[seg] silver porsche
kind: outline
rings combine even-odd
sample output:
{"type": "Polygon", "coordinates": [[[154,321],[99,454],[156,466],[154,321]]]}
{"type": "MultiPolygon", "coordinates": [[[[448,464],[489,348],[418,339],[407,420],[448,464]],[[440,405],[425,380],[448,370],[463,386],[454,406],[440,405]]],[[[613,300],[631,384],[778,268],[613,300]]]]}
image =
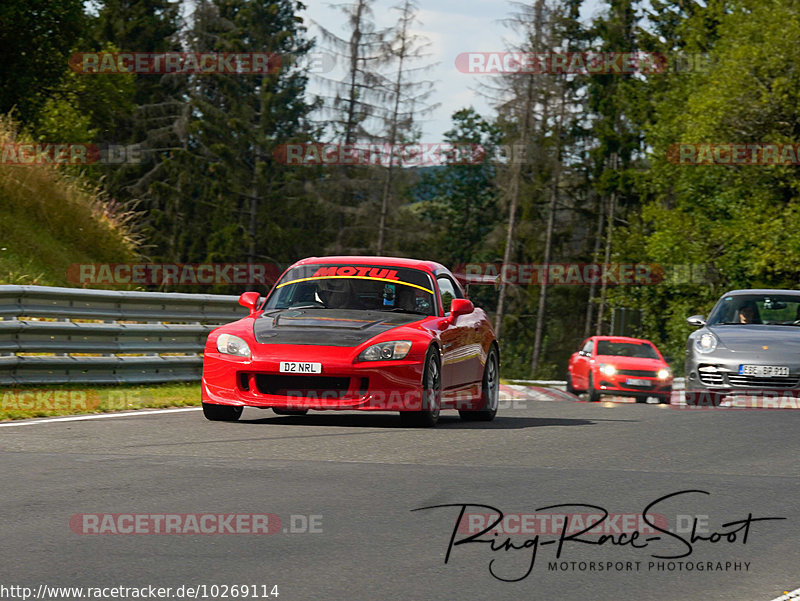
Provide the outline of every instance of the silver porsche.
{"type": "Polygon", "coordinates": [[[800,394],[800,290],[757,289],[727,291],[718,301],[707,318],[699,314],[688,318],[688,324],[699,328],[689,336],[686,351],[686,402],[690,405],[707,404],[718,405],[725,396],[779,392],[800,394]]]}

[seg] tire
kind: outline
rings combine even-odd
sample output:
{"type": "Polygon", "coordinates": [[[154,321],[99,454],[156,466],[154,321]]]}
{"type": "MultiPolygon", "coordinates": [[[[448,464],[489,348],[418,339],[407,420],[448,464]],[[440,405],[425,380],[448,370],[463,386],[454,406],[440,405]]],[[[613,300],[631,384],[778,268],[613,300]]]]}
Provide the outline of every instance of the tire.
{"type": "Polygon", "coordinates": [[[213,421],[226,421],[230,422],[237,421],[240,417],[243,411],[243,406],[224,405],[208,403],[202,403],[203,412],[206,419],[213,421]]]}
{"type": "Polygon", "coordinates": [[[442,388],[441,375],[441,363],[438,351],[434,348],[430,348],[426,356],[422,380],[422,393],[421,397],[422,407],[421,411],[406,411],[400,412],[402,423],[416,427],[434,427],[438,421],[440,413],[442,388]]]}
{"type": "Polygon", "coordinates": [[[593,375],[590,374],[588,383],[587,387],[588,399],[589,402],[598,402],[600,399],[600,395],[594,387],[593,375]]]}
{"type": "Polygon", "coordinates": [[[300,416],[308,414],[308,409],[294,410],[284,409],[272,408],[272,410],[275,414],[283,416],[300,416]]]}
{"type": "Polygon", "coordinates": [[[492,345],[486,360],[482,382],[481,392],[482,408],[478,410],[459,410],[459,414],[462,420],[469,421],[492,421],[495,417],[498,409],[499,401],[499,362],[495,348],[492,345]]]}
{"type": "Polygon", "coordinates": [[[662,404],[671,404],[671,395],[672,391],[673,390],[669,389],[661,395],[659,397],[659,403],[662,404]]]}
{"type": "Polygon", "coordinates": [[[567,370],[566,375],[566,391],[569,393],[573,394],[577,394],[577,390],[574,387],[571,374],[570,374],[569,370],[567,370]]]}
{"type": "Polygon", "coordinates": [[[723,395],[709,391],[692,391],[685,393],[685,401],[687,406],[712,407],[720,406],[719,405],[724,395],[723,395]]]}

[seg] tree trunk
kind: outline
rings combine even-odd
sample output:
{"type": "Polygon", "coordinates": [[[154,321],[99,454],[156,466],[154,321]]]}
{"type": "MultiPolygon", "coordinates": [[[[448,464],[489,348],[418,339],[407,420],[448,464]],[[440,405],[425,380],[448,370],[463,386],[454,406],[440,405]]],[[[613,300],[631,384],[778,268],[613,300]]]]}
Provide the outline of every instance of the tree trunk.
{"type": "MultiPolygon", "coordinates": [[[[598,197],[597,204],[597,222],[592,260],[596,264],[599,260],[600,251],[603,233],[604,212],[605,204],[602,198],[598,197]]],[[[589,290],[589,297],[587,302],[584,332],[583,338],[586,339],[591,335],[592,318],[594,306],[594,301],[596,290],[596,282],[592,281],[589,290]]]]}
{"type": "MultiPolygon", "coordinates": [[[[521,158],[517,157],[512,153],[511,181],[509,183],[509,218],[502,266],[506,266],[510,263],[514,239],[514,231],[516,223],[516,214],[519,203],[521,171],[521,158]]],[[[531,113],[534,107],[534,75],[528,75],[523,110],[520,138],[521,145],[527,148],[530,125],[531,113]]],[[[503,281],[501,270],[497,310],[494,327],[496,336],[500,338],[505,308],[505,299],[508,285],[503,281]]],[[[535,7],[535,25],[534,38],[532,52],[540,52],[542,28],[544,0],[537,0],[535,7]]]]}
{"type": "MultiPolygon", "coordinates": [[[[605,240],[604,263],[603,270],[607,269],[610,263],[614,225],[617,192],[613,189],[609,198],[605,240]]],[[[595,335],[602,335],[602,323],[606,307],[607,278],[603,276],[601,281],[600,296],[600,300],[595,335]]],[[[611,159],[612,169],[617,170],[617,154],[613,153],[611,159]]]]}

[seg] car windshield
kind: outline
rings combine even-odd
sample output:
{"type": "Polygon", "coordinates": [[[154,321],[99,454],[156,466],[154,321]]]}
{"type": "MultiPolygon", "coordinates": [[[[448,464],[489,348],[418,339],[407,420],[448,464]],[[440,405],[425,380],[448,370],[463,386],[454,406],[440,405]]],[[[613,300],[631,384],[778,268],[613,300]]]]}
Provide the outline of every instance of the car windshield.
{"type": "Polygon", "coordinates": [[[597,355],[606,355],[628,357],[654,359],[659,359],[658,355],[653,346],[648,343],[620,342],[616,342],[604,340],[600,340],[597,344],[597,355]]]}
{"type": "Polygon", "coordinates": [[[746,295],[729,295],[722,298],[712,311],[707,322],[708,326],[719,325],[741,325],[758,324],[795,326],[800,325],[800,295],[764,294],[748,294],[746,295]]]}
{"type": "Polygon", "coordinates": [[[294,308],[389,311],[434,315],[433,286],[430,276],[422,271],[408,268],[374,265],[316,264],[298,266],[288,271],[280,280],[266,302],[265,310],[294,308]]]}

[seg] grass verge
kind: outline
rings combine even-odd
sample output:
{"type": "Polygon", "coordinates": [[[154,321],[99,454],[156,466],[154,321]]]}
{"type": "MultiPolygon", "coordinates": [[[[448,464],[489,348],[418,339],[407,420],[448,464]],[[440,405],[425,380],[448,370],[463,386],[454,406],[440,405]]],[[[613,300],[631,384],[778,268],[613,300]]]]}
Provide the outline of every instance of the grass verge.
{"type": "Polygon", "coordinates": [[[0,421],[45,417],[98,413],[149,408],[158,408],[192,406],[199,406],[201,395],[200,382],[192,383],[173,383],[153,385],[123,386],[60,385],[50,386],[46,385],[10,387],[0,390],[0,421]]]}

